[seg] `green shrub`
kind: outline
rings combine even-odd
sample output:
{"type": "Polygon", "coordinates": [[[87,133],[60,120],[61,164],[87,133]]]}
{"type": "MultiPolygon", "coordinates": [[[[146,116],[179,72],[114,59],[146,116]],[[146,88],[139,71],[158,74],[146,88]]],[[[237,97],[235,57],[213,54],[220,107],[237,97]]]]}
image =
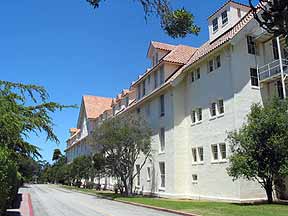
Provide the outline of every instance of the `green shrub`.
{"type": "Polygon", "coordinates": [[[11,160],[10,157],[9,151],[1,147],[0,148],[0,216],[2,211],[3,213],[12,203],[15,198],[16,198],[19,186],[19,175],[17,172],[17,168],[16,163],[11,160]]]}

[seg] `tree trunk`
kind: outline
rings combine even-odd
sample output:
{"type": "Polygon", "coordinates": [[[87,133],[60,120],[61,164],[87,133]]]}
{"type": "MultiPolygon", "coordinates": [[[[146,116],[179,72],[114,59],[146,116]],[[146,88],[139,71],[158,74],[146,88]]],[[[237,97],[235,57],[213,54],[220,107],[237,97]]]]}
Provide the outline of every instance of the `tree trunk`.
{"type": "Polygon", "coordinates": [[[273,184],[272,180],[267,180],[267,182],[265,186],[266,196],[267,194],[267,200],[269,204],[272,204],[273,202],[273,184]]]}

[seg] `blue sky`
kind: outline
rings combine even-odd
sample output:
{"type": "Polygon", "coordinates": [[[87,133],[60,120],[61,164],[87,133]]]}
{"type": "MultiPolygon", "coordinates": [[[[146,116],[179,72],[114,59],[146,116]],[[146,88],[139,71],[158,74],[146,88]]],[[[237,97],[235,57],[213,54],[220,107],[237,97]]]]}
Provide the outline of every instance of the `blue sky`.
{"type": "MultiPolygon", "coordinates": [[[[189,36],[184,39],[173,39],[164,34],[161,29],[158,18],[152,16],[145,22],[143,11],[140,5],[130,0],[115,0],[103,1],[99,9],[94,10],[83,0],[52,0],[48,1],[30,0],[20,1],[1,1],[0,6],[0,79],[16,82],[20,82],[44,86],[50,94],[51,100],[65,104],[80,104],[82,95],[86,94],[113,97],[124,88],[128,88],[131,82],[144,72],[149,64],[146,55],[150,40],[158,41],[175,44],[183,44],[198,47],[208,39],[207,17],[227,0],[203,0],[199,1],[193,0],[170,0],[174,8],[185,6],[194,14],[196,23],[202,28],[199,36],[189,36]]],[[[55,123],[55,131],[61,141],[59,145],[50,142],[46,142],[44,133],[37,136],[31,135],[30,142],[39,146],[44,159],[51,161],[53,149],[58,148],[64,150],[66,145],[65,141],[68,137],[68,128],[76,126],[78,115],[78,109],[69,109],[52,115],[55,123]]],[[[243,4],[249,0],[242,0],[243,4]]]]}

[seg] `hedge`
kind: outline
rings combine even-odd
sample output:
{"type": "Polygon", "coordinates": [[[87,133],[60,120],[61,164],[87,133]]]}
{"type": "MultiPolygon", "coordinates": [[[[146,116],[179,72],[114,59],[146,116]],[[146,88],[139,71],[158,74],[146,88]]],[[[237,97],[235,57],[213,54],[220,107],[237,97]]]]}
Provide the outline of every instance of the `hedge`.
{"type": "Polygon", "coordinates": [[[0,147],[0,215],[2,215],[5,210],[12,205],[12,203],[16,197],[18,192],[18,189],[20,185],[20,175],[17,171],[17,167],[15,161],[11,160],[11,156],[8,150],[2,147],[0,147]]]}

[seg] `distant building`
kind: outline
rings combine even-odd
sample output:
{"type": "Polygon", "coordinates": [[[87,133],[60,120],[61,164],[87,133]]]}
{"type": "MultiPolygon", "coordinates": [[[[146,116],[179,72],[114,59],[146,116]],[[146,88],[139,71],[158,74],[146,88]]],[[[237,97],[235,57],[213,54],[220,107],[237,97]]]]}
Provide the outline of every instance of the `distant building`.
{"type": "MultiPolygon", "coordinates": [[[[157,42],[151,42],[148,51],[148,57],[151,61],[151,67],[132,84],[129,90],[125,90],[112,100],[111,106],[106,107],[107,111],[95,118],[96,125],[109,117],[133,111],[145,116],[153,130],[152,140],[153,156],[141,171],[135,182],[135,191],[165,197],[207,199],[233,201],[246,201],[266,198],[265,192],[258,183],[244,180],[233,181],[226,171],[230,150],[226,140],[228,131],[237,130],[246,122],[246,117],[253,103],[261,103],[275,95],[283,98],[285,92],[282,87],[280,62],[283,66],[284,74],[288,74],[288,53],[284,43],[284,39],[280,39],[281,54],[282,58],[279,57],[277,41],[269,34],[259,27],[248,6],[233,1],[229,1],[208,18],[209,40],[199,48],[181,45],[173,45],[157,42]]],[[[79,120],[77,129],[73,129],[72,137],[68,141],[67,155],[70,160],[81,154],[73,148],[73,136],[84,137],[76,134],[82,134],[84,120],[79,120]]],[[[84,119],[83,115],[81,110],[79,119],[84,119]]],[[[135,170],[140,166],[136,165],[135,170]]]]}

